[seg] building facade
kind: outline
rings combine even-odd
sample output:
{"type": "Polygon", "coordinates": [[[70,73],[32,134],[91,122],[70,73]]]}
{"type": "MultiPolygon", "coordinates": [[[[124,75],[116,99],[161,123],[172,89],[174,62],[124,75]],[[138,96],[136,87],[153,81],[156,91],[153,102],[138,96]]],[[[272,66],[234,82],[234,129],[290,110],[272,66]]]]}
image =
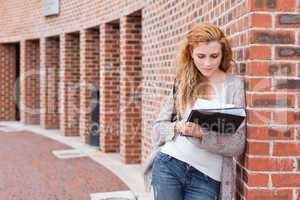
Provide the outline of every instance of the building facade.
{"type": "Polygon", "coordinates": [[[18,120],[25,124],[35,124],[47,129],[58,129],[66,136],[81,136],[83,143],[88,143],[90,130],[93,126],[92,113],[94,100],[99,102],[100,150],[104,152],[119,152],[124,163],[143,163],[151,150],[151,140],[150,135],[152,123],[159,111],[161,101],[171,90],[175,73],[175,68],[172,62],[178,43],[182,37],[195,23],[210,22],[220,26],[229,38],[237,65],[230,71],[245,78],[247,99],[247,146],[244,154],[236,159],[237,199],[284,199],[299,200],[300,186],[300,114],[299,110],[300,102],[300,47],[300,0],[146,0],[105,0],[101,1],[91,0],[48,0],[1,1],[0,8],[0,121],[13,121],[18,120]],[[99,91],[97,99],[92,91],[95,88],[99,91]],[[53,11],[53,15],[46,14],[53,11]]]}

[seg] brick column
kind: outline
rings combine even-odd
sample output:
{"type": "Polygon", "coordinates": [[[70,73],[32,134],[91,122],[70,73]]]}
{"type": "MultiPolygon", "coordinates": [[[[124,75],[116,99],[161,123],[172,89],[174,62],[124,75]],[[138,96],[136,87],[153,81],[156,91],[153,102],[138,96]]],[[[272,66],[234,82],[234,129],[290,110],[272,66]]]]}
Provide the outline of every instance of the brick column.
{"type": "Polygon", "coordinates": [[[120,62],[121,60],[120,103],[120,150],[122,161],[126,163],[139,163],[141,160],[141,94],[142,64],[141,60],[142,52],[141,54],[142,47],[141,16],[141,12],[134,15],[122,17],[120,23],[120,51],[121,55],[120,62]]]}
{"type": "Polygon", "coordinates": [[[59,37],[53,37],[49,38],[45,38],[41,40],[41,80],[40,78],[41,86],[41,127],[48,129],[58,129],[59,127],[58,99],[58,87],[59,79],[58,75],[59,65],[59,37]]]}
{"type": "Polygon", "coordinates": [[[21,115],[21,122],[28,124],[40,124],[40,44],[39,40],[28,40],[21,42],[21,74],[20,72],[21,80],[21,107],[20,111],[21,115]]]}
{"type": "Polygon", "coordinates": [[[16,110],[15,104],[16,100],[15,97],[15,93],[16,67],[16,50],[14,45],[8,44],[0,44],[0,120],[15,120],[16,110]]]}
{"type": "Polygon", "coordinates": [[[119,43],[119,28],[118,24],[104,24],[100,26],[100,124],[101,128],[100,141],[100,147],[103,152],[119,152],[119,124],[120,122],[119,117],[120,113],[119,104],[119,97],[120,93],[119,86],[120,78],[119,43]]]}
{"type": "Polygon", "coordinates": [[[299,199],[300,176],[299,172],[300,166],[299,160],[300,152],[299,136],[300,112],[295,109],[299,109],[299,94],[300,89],[299,70],[300,49],[297,43],[297,31],[300,26],[300,14],[289,14],[296,11],[296,1],[291,0],[283,1],[252,0],[249,2],[251,30],[248,33],[250,40],[248,41],[250,46],[247,51],[248,59],[246,71],[247,79],[248,120],[247,143],[244,166],[238,170],[241,180],[239,188],[245,199],[263,199],[268,200],[281,199],[294,200],[299,199]]]}
{"type": "Polygon", "coordinates": [[[59,80],[60,78],[59,86],[60,84],[59,93],[59,100],[60,126],[60,130],[67,136],[79,136],[79,81],[80,49],[80,38],[79,33],[61,34],[60,41],[60,71],[59,80]]]}
{"type": "Polygon", "coordinates": [[[88,143],[88,134],[90,129],[92,125],[91,113],[92,107],[91,103],[92,97],[92,90],[93,86],[99,87],[99,61],[100,57],[99,50],[99,29],[90,29],[82,31],[81,36],[81,41],[80,39],[81,44],[80,53],[81,57],[80,62],[80,104],[80,134],[83,138],[84,143],[88,143]]]}

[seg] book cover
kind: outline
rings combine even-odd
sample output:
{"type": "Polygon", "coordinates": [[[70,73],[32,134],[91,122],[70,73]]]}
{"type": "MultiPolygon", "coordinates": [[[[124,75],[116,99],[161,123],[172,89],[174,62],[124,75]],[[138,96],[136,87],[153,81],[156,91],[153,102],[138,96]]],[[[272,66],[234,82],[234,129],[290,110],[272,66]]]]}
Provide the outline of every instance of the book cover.
{"type": "Polygon", "coordinates": [[[195,123],[199,125],[203,128],[210,131],[214,131],[219,133],[222,134],[234,134],[236,131],[240,126],[245,119],[246,117],[246,113],[244,108],[234,108],[230,107],[232,108],[221,108],[199,109],[192,109],[187,119],[187,121],[195,123]]]}

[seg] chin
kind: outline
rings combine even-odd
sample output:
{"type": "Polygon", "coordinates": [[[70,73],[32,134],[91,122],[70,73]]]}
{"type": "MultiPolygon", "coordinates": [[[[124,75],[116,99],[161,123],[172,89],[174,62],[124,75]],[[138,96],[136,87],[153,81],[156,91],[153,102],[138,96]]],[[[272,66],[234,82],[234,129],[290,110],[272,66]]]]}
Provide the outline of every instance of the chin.
{"type": "Polygon", "coordinates": [[[201,71],[201,74],[207,78],[209,78],[213,76],[216,72],[216,70],[206,71],[202,70],[204,71],[201,71]]]}
{"type": "Polygon", "coordinates": [[[209,78],[214,74],[212,73],[201,73],[204,77],[209,78]]]}

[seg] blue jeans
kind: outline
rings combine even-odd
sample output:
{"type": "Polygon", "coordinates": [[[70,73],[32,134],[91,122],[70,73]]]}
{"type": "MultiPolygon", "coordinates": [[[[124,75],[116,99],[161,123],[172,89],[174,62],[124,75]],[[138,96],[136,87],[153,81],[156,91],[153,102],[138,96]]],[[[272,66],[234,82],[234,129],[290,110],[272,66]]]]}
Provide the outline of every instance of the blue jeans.
{"type": "Polygon", "coordinates": [[[152,183],[154,191],[154,196],[155,200],[214,200],[218,199],[220,187],[220,182],[215,180],[211,178],[184,162],[170,156],[166,154],[160,152],[154,161],[153,166],[152,183]]]}

